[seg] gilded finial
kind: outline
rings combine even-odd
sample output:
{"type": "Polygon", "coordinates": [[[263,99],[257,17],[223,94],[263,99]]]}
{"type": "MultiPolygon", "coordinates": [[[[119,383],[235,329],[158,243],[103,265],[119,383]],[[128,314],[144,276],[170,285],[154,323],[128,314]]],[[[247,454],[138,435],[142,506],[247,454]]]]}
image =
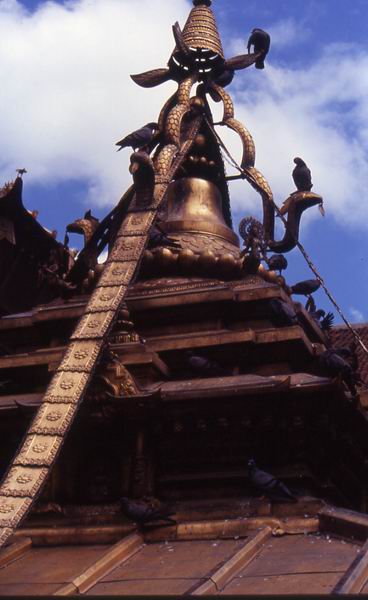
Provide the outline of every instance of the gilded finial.
{"type": "Polygon", "coordinates": [[[212,0],[193,0],[193,5],[196,6],[204,5],[208,7],[211,6],[212,2],[212,0]]]}

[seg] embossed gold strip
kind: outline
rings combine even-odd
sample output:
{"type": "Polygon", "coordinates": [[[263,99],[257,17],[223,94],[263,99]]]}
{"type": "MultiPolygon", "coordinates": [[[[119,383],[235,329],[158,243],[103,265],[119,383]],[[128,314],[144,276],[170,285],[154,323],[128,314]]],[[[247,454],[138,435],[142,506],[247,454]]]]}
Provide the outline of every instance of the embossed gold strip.
{"type": "Polygon", "coordinates": [[[112,310],[107,312],[85,314],[81,319],[72,336],[71,335],[71,340],[96,339],[103,339],[107,332],[112,322],[115,314],[112,310]]]}
{"type": "Polygon", "coordinates": [[[141,255],[146,242],[146,238],[145,234],[140,236],[128,236],[117,237],[113,248],[108,257],[107,263],[130,260],[137,261],[141,255]]]}
{"type": "Polygon", "coordinates": [[[13,532],[13,529],[9,528],[3,528],[1,529],[0,530],[0,548],[2,548],[6,542],[9,539],[13,532]]]}
{"type": "Polygon", "coordinates": [[[32,502],[31,498],[11,498],[3,496],[0,496],[0,527],[7,528],[14,528],[23,517],[31,506],[32,502]]]}
{"type": "Polygon", "coordinates": [[[90,376],[89,373],[69,371],[57,371],[52,380],[47,390],[43,400],[44,402],[55,403],[77,404],[90,376]]]}
{"type": "MultiPolygon", "coordinates": [[[[52,415],[52,419],[56,418],[56,412],[44,407],[48,402],[57,408],[64,404],[73,406],[62,409],[62,418],[67,419],[60,435],[46,435],[28,432],[21,448],[13,461],[6,480],[0,487],[0,547],[4,545],[25,516],[41,489],[64,441],[66,432],[76,413],[78,405],[82,398],[97,362],[102,346],[102,340],[116,317],[116,311],[86,313],[80,321],[71,339],[71,343],[62,362],[67,367],[59,368],[49,386],[40,409],[31,427],[42,427],[47,414],[52,415]],[[5,496],[1,491],[13,489],[9,476],[13,478],[13,470],[19,467],[29,468],[36,467],[43,467],[48,472],[39,475],[31,490],[32,498],[22,497],[19,490],[19,496],[5,496]],[[93,360],[82,353],[77,358],[74,351],[89,339],[93,339],[97,345],[92,348],[93,360]],[[86,360],[88,367],[85,372],[74,369],[75,360],[86,360]]],[[[118,257],[118,263],[111,259],[106,266],[95,292],[101,288],[119,285],[124,286],[119,292],[123,301],[127,288],[133,276],[147,240],[147,235],[128,237],[136,240],[136,249],[119,243],[124,239],[119,233],[113,252],[118,257]]],[[[168,171],[158,173],[158,179],[155,185],[152,206],[158,207],[164,198],[168,184],[173,178],[190,148],[202,122],[202,116],[193,121],[187,140],[183,145],[180,152],[168,164],[168,171]]],[[[25,484],[31,484],[27,477],[24,477],[25,484]]],[[[137,212],[142,208],[136,207],[137,212]]]]}
{"type": "Polygon", "coordinates": [[[13,465],[50,467],[54,460],[62,443],[63,438],[58,436],[43,435],[35,434],[28,434],[19,453],[14,460],[13,465]]]}
{"type": "Polygon", "coordinates": [[[136,261],[122,261],[118,263],[107,263],[104,268],[104,270],[97,284],[97,289],[101,287],[107,287],[117,285],[126,285],[127,287],[134,275],[137,265],[136,261]]]}
{"type": "Polygon", "coordinates": [[[151,210],[148,210],[143,212],[137,212],[128,214],[122,225],[122,226],[119,232],[119,236],[146,235],[149,231],[152,225],[156,215],[155,211],[151,210]]]}
{"type": "Polygon", "coordinates": [[[3,496],[18,497],[27,497],[32,498],[36,493],[45,480],[48,474],[48,469],[43,467],[31,467],[15,466],[10,469],[1,488],[1,492],[3,496]]]}
{"type": "Polygon", "coordinates": [[[58,371],[67,371],[84,372],[89,373],[93,367],[103,344],[102,340],[79,340],[71,343],[68,348],[59,366],[58,371]]]}
{"type": "Polygon", "coordinates": [[[57,404],[44,402],[38,411],[30,427],[29,433],[53,435],[63,436],[67,431],[73,419],[76,408],[74,404],[57,404]]]}
{"type": "Polygon", "coordinates": [[[127,290],[127,286],[111,286],[99,288],[94,292],[88,305],[86,310],[90,313],[113,311],[115,312],[119,307],[124,296],[127,290]]]}
{"type": "Polygon", "coordinates": [[[135,196],[132,201],[130,205],[128,210],[128,214],[135,212],[143,212],[149,210],[156,210],[158,207],[161,201],[162,200],[156,197],[153,197],[150,202],[145,203],[147,204],[142,204],[142,202],[137,199],[137,196],[135,196]]]}

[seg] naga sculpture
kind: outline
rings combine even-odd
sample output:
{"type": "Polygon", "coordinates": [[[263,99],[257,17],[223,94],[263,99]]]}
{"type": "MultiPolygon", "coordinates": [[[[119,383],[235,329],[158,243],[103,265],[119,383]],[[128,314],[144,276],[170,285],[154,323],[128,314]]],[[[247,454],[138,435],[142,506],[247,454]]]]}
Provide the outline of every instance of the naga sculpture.
{"type": "MultiPolygon", "coordinates": [[[[178,91],[168,100],[161,113],[158,124],[160,131],[169,145],[154,163],[159,169],[161,161],[169,160],[179,144],[183,120],[189,111],[194,108],[193,102],[199,103],[199,96],[205,97],[207,92],[215,102],[222,102],[224,110],[221,125],[229,128],[240,136],[243,147],[243,153],[240,165],[242,175],[261,196],[263,207],[263,222],[264,234],[269,250],[279,253],[287,252],[293,249],[298,242],[300,221],[304,211],[316,205],[322,206],[323,200],[319,195],[307,190],[299,190],[291,194],[284,203],[279,213],[286,219],[286,228],[284,236],[281,240],[275,240],[275,205],[272,191],[264,176],[255,166],[255,146],[252,136],[245,126],[235,118],[234,106],[231,97],[219,83],[225,80],[228,73],[247,68],[254,64],[258,68],[263,62],[269,48],[269,44],[264,47],[252,43],[258,52],[250,53],[248,43],[248,54],[237,56],[226,60],[212,11],[210,10],[211,0],[198,0],[182,32],[178,23],[173,26],[173,30],[176,46],[170,58],[166,69],[159,69],[132,76],[133,81],[143,87],[154,87],[172,79],[178,83],[178,91]],[[190,98],[191,89],[195,83],[200,83],[195,100],[190,98]],[[212,33],[211,37],[205,34],[206,29],[212,33]]],[[[211,115],[205,100],[205,114],[213,127],[211,115]]],[[[265,39],[268,34],[262,32],[265,39]]]]}

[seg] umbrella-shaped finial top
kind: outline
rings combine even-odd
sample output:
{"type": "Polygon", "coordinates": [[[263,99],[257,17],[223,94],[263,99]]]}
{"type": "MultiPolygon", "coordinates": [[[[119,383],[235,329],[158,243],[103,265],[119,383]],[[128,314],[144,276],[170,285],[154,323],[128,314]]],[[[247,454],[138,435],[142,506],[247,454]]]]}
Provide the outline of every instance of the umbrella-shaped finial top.
{"type": "Polygon", "coordinates": [[[193,5],[196,6],[204,5],[210,7],[212,3],[212,0],[193,0],[193,5]]]}

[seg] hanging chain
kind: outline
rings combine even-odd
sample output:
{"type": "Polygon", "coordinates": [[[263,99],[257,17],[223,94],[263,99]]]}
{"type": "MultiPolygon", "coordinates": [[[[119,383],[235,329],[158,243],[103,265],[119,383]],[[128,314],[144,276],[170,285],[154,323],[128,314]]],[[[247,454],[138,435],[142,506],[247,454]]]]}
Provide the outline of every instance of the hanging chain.
{"type": "MultiPolygon", "coordinates": [[[[365,353],[368,354],[368,350],[361,337],[344,315],[342,310],[333,296],[327,287],[324,280],[320,274],[303,246],[289,230],[287,221],[279,208],[273,199],[270,200],[278,216],[282,221],[286,229],[292,236],[296,245],[319,282],[324,291],[346,325],[353,335],[354,338],[359,344],[365,353]]],[[[209,121],[206,119],[208,125],[216,137],[222,149],[235,169],[239,171],[242,177],[245,178],[245,172],[233,157],[220,136],[209,121]]]]}

